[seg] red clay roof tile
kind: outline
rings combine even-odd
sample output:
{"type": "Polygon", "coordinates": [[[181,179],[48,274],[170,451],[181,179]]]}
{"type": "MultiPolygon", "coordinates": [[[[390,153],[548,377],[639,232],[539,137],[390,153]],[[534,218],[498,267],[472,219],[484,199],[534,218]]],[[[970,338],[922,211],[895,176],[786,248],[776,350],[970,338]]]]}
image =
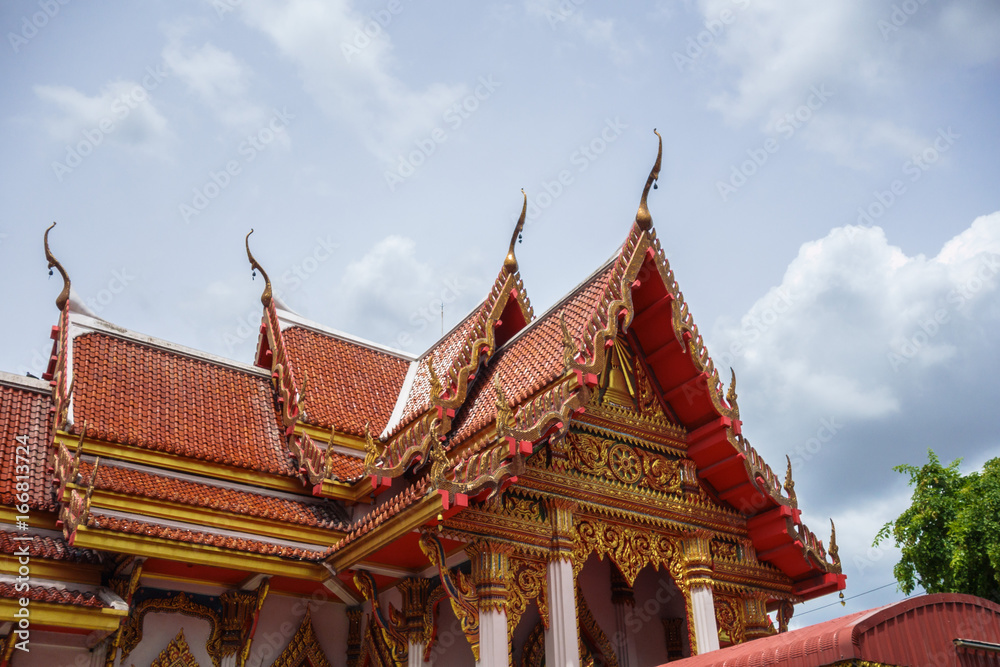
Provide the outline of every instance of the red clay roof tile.
{"type": "Polygon", "coordinates": [[[366,422],[371,422],[371,432],[377,436],[385,427],[391,415],[410,364],[408,359],[356,343],[300,327],[291,327],[282,331],[286,352],[294,366],[297,382],[306,384],[304,406],[308,423],[327,428],[334,427],[339,431],[357,436],[363,436],[366,422]]]}
{"type": "Polygon", "coordinates": [[[99,333],[86,333],[73,340],[73,390],[74,430],[78,432],[80,424],[87,423],[88,437],[160,451],[215,463],[287,476],[295,476],[277,423],[274,393],[269,379],[165,350],[99,333]]]}
{"type": "Polygon", "coordinates": [[[579,338],[596,307],[614,269],[609,267],[593,276],[540,318],[531,323],[515,338],[497,352],[483,376],[478,378],[457,418],[452,433],[451,444],[459,444],[492,422],[496,417],[495,396],[493,389],[494,378],[498,379],[508,400],[515,408],[564,373],[560,318],[564,317],[571,334],[579,338]]]}
{"type": "Polygon", "coordinates": [[[64,538],[39,535],[33,535],[31,540],[15,540],[14,537],[23,537],[25,533],[20,533],[8,531],[0,531],[0,553],[7,554],[13,554],[27,547],[29,557],[65,561],[75,563],[83,563],[98,564],[102,562],[101,554],[96,551],[69,546],[64,538]]]}
{"type": "Polygon", "coordinates": [[[84,592],[73,590],[68,590],[52,587],[35,586],[31,585],[27,592],[17,591],[13,583],[0,582],[0,598],[14,599],[24,597],[28,597],[31,601],[100,608],[108,607],[99,597],[90,592],[84,592]]]}
{"type": "Polygon", "coordinates": [[[319,560],[322,552],[262,541],[191,530],[136,520],[92,513],[87,518],[86,524],[88,528],[139,535],[181,542],[198,544],[226,549],[276,556],[289,559],[313,561],[319,560]]]}
{"type": "MultiPolygon", "coordinates": [[[[326,502],[298,501],[245,491],[153,474],[148,472],[107,465],[100,465],[94,488],[113,492],[141,497],[296,524],[335,530],[345,530],[348,524],[331,503],[326,502]]],[[[82,463],[79,470],[84,479],[89,479],[93,464],[82,463]]]]}
{"type": "Polygon", "coordinates": [[[0,454],[3,464],[0,474],[0,503],[9,506],[17,505],[17,483],[28,483],[29,507],[34,510],[53,511],[56,507],[53,497],[54,488],[47,467],[51,454],[51,396],[40,390],[0,384],[0,454]],[[17,465],[28,465],[27,473],[24,469],[17,469],[17,465]],[[27,479],[16,479],[21,475],[27,474],[27,479]],[[21,438],[27,445],[22,445],[16,438],[21,438]]]}

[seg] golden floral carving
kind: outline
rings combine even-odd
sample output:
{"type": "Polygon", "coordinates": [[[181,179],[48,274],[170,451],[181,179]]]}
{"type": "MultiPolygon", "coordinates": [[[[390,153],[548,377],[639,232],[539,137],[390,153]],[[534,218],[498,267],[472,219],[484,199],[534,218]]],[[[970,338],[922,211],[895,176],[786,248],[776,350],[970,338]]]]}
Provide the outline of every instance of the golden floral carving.
{"type": "Polygon", "coordinates": [[[715,615],[721,641],[736,644],[745,642],[746,620],[742,601],[738,599],[720,595],[716,595],[714,599],[715,615]]]}
{"type": "Polygon", "coordinates": [[[149,612],[175,612],[207,620],[210,624],[211,630],[206,649],[215,666],[219,667],[222,653],[222,643],[221,624],[218,614],[210,608],[195,602],[183,592],[169,597],[147,599],[135,606],[127,621],[123,623],[120,641],[121,663],[125,664],[125,659],[142,640],[144,616],[149,612]]]}
{"type": "Polygon", "coordinates": [[[532,600],[536,600],[544,626],[548,628],[548,617],[546,599],[547,573],[545,564],[541,562],[511,557],[509,571],[509,585],[507,605],[506,609],[508,628],[508,642],[512,643],[514,632],[523,614],[532,600]]]}
{"type": "Polygon", "coordinates": [[[189,646],[184,638],[183,629],[181,629],[175,638],[168,643],[167,647],[162,650],[156,659],[155,658],[149,667],[199,667],[199,664],[191,652],[189,646]]]}
{"type": "Polygon", "coordinates": [[[596,552],[602,560],[607,554],[619,569],[629,585],[633,586],[640,570],[647,565],[658,567],[662,566],[668,571],[679,586],[683,586],[683,575],[685,560],[682,547],[675,539],[659,533],[585,518],[577,524],[577,542],[574,551],[574,569],[577,576],[590,553],[596,552]]]}
{"type": "Polygon", "coordinates": [[[312,667],[331,667],[330,663],[323,652],[318,642],[312,622],[310,611],[307,606],[306,613],[296,633],[286,648],[271,667],[298,667],[304,663],[308,664],[312,667]]]}
{"type": "Polygon", "coordinates": [[[585,433],[571,432],[567,437],[567,456],[574,469],[582,473],[632,486],[643,487],[665,493],[681,494],[683,478],[682,461],[670,459],[624,443],[585,433]]]}

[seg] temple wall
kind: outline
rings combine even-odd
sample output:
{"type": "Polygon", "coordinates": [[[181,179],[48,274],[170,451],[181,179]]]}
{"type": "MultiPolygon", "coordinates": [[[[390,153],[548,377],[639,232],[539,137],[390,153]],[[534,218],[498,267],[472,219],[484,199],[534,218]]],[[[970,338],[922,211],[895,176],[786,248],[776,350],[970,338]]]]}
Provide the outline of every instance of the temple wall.
{"type": "Polygon", "coordinates": [[[341,664],[347,649],[348,622],[344,603],[275,594],[269,594],[262,610],[248,660],[247,665],[271,665],[288,645],[301,625],[308,607],[311,612],[312,623],[318,643],[331,664],[341,664]]]}
{"type": "Polygon", "coordinates": [[[181,629],[192,654],[200,665],[212,665],[211,659],[205,647],[211,633],[211,624],[207,620],[177,613],[149,612],[143,620],[142,641],[121,661],[121,665],[150,665],[175,637],[181,629]]]}
{"type": "Polygon", "coordinates": [[[434,667],[470,667],[475,663],[471,648],[449,603],[446,599],[438,606],[438,631],[437,638],[432,651],[432,660],[434,667]]]}
{"type": "Polygon", "coordinates": [[[84,645],[85,636],[31,630],[30,640],[28,645],[29,651],[13,650],[11,663],[12,667],[25,667],[43,665],[50,667],[90,667],[91,661],[91,653],[84,645]]]}

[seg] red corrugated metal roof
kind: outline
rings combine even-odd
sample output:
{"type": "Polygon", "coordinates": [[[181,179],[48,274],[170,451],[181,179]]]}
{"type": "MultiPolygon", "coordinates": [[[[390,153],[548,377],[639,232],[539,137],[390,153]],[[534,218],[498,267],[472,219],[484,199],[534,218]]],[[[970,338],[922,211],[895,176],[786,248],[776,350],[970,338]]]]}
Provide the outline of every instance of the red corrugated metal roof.
{"type": "Polygon", "coordinates": [[[933,665],[937,666],[1000,665],[1000,653],[989,658],[955,646],[954,639],[961,639],[1000,644],[1000,605],[971,595],[951,594],[935,594],[915,597],[885,606],[852,614],[804,628],[764,638],[670,663],[679,667],[767,667],[781,665],[804,667],[820,667],[854,659],[902,667],[933,665]]]}

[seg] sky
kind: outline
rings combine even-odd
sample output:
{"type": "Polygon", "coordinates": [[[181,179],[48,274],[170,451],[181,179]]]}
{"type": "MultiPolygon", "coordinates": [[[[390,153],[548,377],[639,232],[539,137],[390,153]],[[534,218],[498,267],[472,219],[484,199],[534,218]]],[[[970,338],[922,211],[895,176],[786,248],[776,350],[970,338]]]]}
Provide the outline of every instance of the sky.
{"type": "Polygon", "coordinates": [[[260,316],[261,278],[252,279],[243,244],[246,233],[283,303],[309,320],[419,354],[485,297],[501,265],[526,189],[530,204],[518,261],[535,313],[541,313],[617,251],[626,236],[656,152],[655,127],[664,137],[663,170],[649,203],[658,235],[717,366],[735,368],[746,437],[780,475],[790,456],[804,521],[826,542],[833,517],[848,584],[844,608],[831,596],[797,606],[795,624],[806,624],[901,599],[890,571],[899,554],[890,547],[871,548],[877,530],[907,507],[910,489],[893,465],[924,463],[930,447],[946,462],[962,456],[965,473],[1000,453],[1000,351],[1000,121],[1000,5],[990,0],[845,0],[838,2],[757,0],[621,3],[580,0],[425,4],[411,0],[198,0],[86,3],[79,0],[11,0],[1,5],[0,198],[1,370],[39,375],[44,369],[61,281],[47,276],[41,236],[52,220],[51,247],[72,278],[75,294],[98,316],[123,327],[226,357],[251,362],[260,316]]]}

